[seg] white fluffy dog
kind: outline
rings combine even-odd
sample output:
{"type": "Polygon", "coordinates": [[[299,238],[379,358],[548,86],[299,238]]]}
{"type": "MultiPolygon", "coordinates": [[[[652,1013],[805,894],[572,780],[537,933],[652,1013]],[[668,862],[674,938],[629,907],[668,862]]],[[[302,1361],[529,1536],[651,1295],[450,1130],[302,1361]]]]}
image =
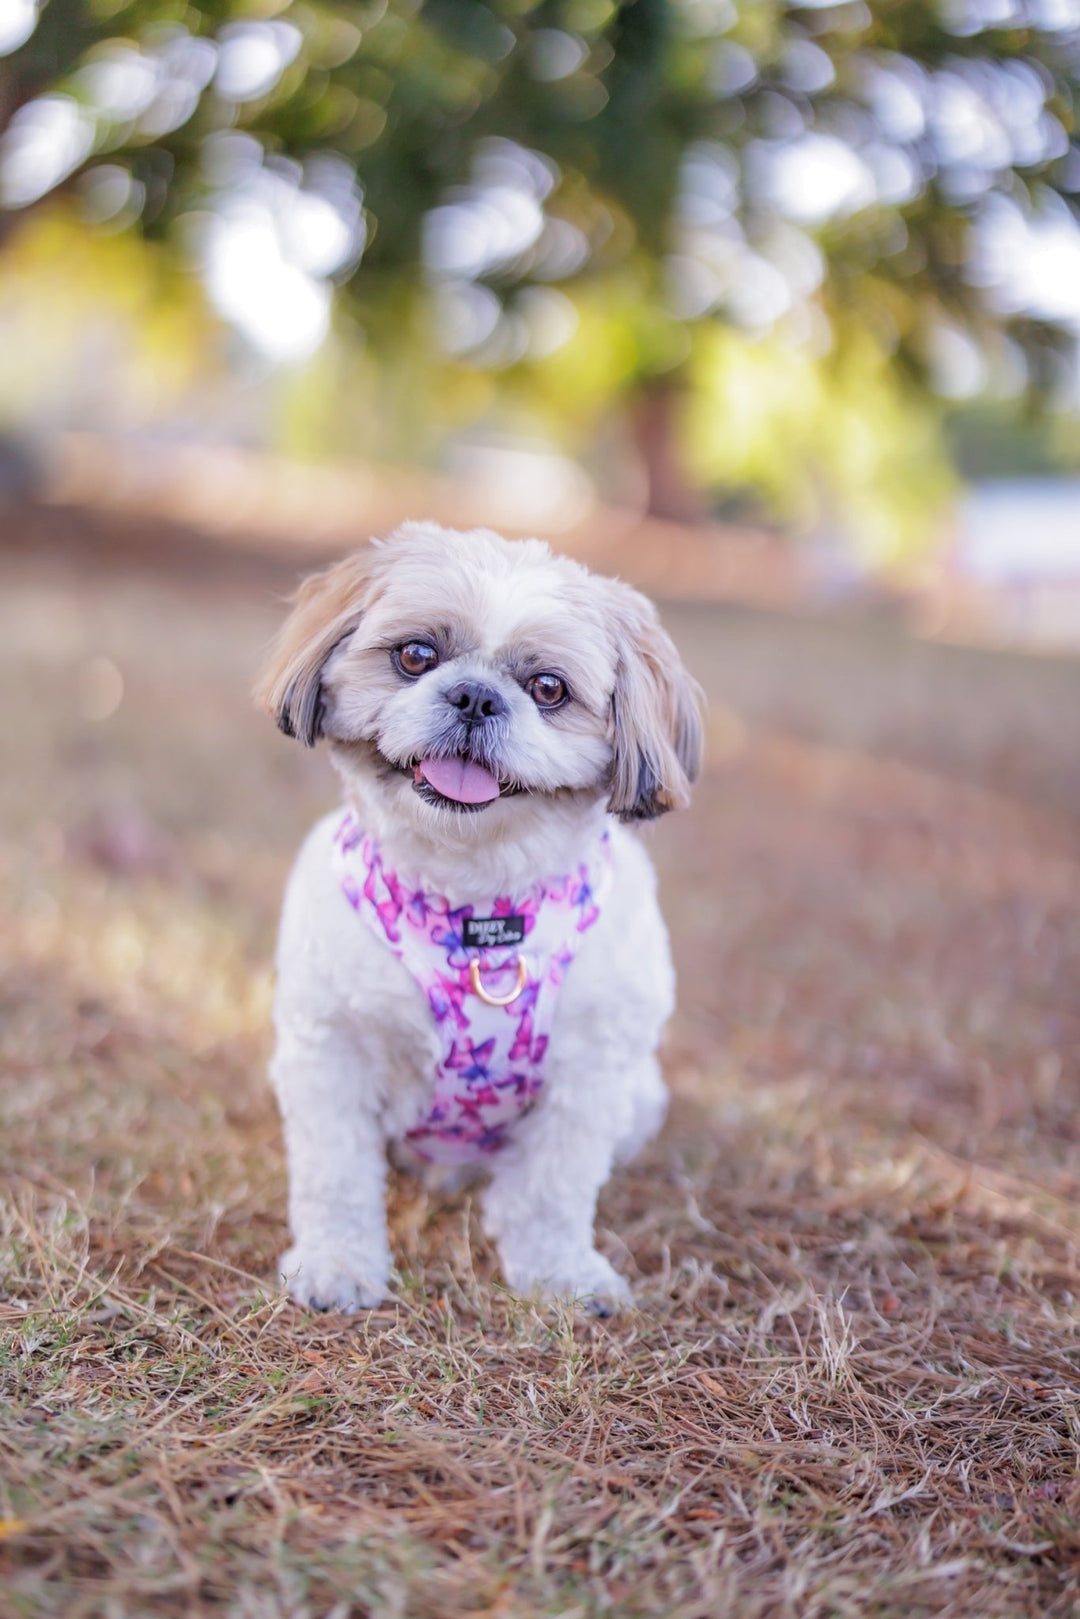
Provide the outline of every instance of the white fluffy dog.
{"type": "Polygon", "coordinates": [[[309,746],[325,736],[345,788],[347,808],[322,820],[306,839],[288,884],[280,932],[272,1078],[282,1111],[290,1174],[289,1212],[294,1242],[279,1264],[295,1298],[317,1309],[357,1310],[385,1299],[392,1273],[384,1206],[387,1146],[415,1165],[479,1163],[490,1172],[483,1213],[510,1287],[575,1297],[601,1315],[629,1297],[626,1284],[594,1246],[595,1201],[615,1162],[632,1156],[660,1127],[667,1099],[655,1051],[673,1004],[673,972],[650,859],[626,824],[684,805],[701,756],[699,696],[648,600],[622,583],[598,577],[539,543],[414,523],[305,582],[257,693],[282,730],[309,746]]]}

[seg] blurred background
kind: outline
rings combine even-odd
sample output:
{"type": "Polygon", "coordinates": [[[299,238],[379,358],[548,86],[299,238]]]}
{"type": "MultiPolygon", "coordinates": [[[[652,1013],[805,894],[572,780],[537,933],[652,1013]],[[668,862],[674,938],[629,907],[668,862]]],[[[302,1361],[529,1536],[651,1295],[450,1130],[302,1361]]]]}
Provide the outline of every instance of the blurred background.
{"type": "MultiPolygon", "coordinates": [[[[335,792],[324,761],[291,747],[250,710],[249,684],[299,573],[408,516],[535,534],[654,593],[710,701],[708,769],[691,816],[656,836],[685,986],[675,1045],[693,1071],[803,1071],[906,1075],[890,1099],[906,1116],[940,1094],[942,1139],[970,1145],[979,1072],[1042,1051],[1060,1127],[1076,1058],[1073,892],[1080,768],[1080,0],[379,0],[333,5],[314,0],[0,0],[0,628],[4,939],[17,1004],[37,1007],[13,1046],[25,1071],[117,1026],[156,1042],[182,1009],[188,1058],[231,1050],[251,1097],[260,1096],[271,943],[281,882],[297,837],[335,792]],[[1040,957],[1051,889],[1062,936],[1040,957]],[[1038,846],[1058,875],[1022,864],[1038,846]],[[921,973],[957,945],[931,987],[921,973]]],[[[40,1104],[66,1129],[66,1080],[53,1071],[40,1104]]]]}
{"type": "Polygon", "coordinates": [[[377,0],[349,5],[279,0],[0,0],[0,412],[7,496],[156,512],[198,529],[274,533],[315,554],[420,509],[585,544],[603,528],[609,547],[631,532],[650,556],[692,549],[695,593],[773,605],[872,598],[901,604],[925,634],[1062,647],[1080,641],[1080,370],[1079,6],[1075,0],[811,0],[377,0]],[[696,537],[641,529],[641,520],[695,527],[696,537]]]}

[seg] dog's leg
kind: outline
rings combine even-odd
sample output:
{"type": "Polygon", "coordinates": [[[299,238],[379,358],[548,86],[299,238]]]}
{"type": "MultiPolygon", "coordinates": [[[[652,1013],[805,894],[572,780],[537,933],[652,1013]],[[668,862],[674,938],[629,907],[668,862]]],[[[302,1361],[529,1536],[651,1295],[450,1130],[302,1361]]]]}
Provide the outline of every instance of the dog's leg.
{"type": "Polygon", "coordinates": [[[364,1110],[357,1054],[340,1034],[322,1028],[301,1033],[282,1028],[270,1071],[282,1113],[289,1171],[289,1215],[294,1244],[280,1259],[279,1271],[295,1299],[316,1309],[352,1311],[375,1306],[388,1295],[390,1267],[385,1208],[386,1156],[376,1118],[364,1110]]]}
{"type": "Polygon", "coordinates": [[[484,1226],[496,1242],[505,1279],[512,1288],[523,1293],[535,1291],[580,1299],[593,1314],[606,1315],[631,1298],[629,1286],[594,1246],[594,1223],[597,1197],[611,1170],[615,1143],[610,1129],[597,1128],[599,1123],[553,1103],[528,1120],[521,1139],[492,1159],[492,1178],[484,1199],[484,1226]]]}

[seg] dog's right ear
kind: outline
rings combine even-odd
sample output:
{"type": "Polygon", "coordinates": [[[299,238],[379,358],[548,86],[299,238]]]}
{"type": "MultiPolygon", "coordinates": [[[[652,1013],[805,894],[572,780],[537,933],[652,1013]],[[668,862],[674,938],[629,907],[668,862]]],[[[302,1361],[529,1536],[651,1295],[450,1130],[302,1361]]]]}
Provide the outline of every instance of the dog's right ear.
{"type": "Polygon", "coordinates": [[[611,705],[613,752],[610,811],[626,822],[650,820],[689,803],[691,783],[697,778],[702,758],[702,692],[685,669],[675,647],[662,627],[654,604],[618,579],[605,582],[619,645],[619,656],[611,705]]]}
{"type": "Polygon", "coordinates": [[[322,734],[323,710],[322,675],[329,656],[358,626],[369,592],[372,553],[366,549],[305,580],[298,591],[292,611],[275,642],[266,667],[255,689],[256,702],[273,718],[284,733],[311,747],[322,734]]]}

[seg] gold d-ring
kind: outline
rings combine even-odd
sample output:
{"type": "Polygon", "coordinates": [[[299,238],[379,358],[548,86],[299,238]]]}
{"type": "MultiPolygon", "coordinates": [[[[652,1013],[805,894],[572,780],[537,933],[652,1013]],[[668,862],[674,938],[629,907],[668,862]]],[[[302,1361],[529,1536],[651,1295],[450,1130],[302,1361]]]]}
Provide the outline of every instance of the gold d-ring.
{"type": "Polygon", "coordinates": [[[490,1006],[499,1007],[510,1005],[522,994],[526,984],[527,972],[524,959],[519,955],[517,962],[517,983],[509,994],[501,997],[493,995],[484,988],[481,979],[480,963],[478,958],[471,958],[469,962],[469,977],[471,989],[482,1001],[490,1006]]]}

